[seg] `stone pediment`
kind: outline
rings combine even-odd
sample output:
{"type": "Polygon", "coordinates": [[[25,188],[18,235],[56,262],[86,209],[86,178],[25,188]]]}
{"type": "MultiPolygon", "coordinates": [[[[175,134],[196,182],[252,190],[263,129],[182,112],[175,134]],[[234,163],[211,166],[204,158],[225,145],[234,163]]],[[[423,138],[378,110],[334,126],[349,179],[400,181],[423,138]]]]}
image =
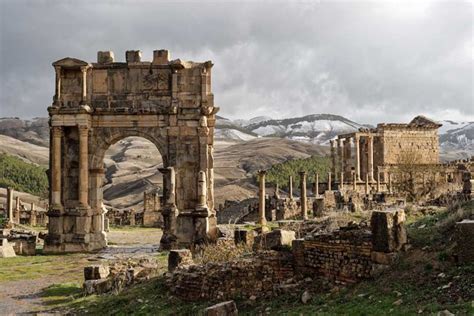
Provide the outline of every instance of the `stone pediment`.
{"type": "Polygon", "coordinates": [[[90,65],[86,62],[75,58],[67,57],[62,59],[61,59],[53,63],[52,65],[56,67],[57,66],[68,68],[77,68],[85,66],[89,66],[90,65]]]}

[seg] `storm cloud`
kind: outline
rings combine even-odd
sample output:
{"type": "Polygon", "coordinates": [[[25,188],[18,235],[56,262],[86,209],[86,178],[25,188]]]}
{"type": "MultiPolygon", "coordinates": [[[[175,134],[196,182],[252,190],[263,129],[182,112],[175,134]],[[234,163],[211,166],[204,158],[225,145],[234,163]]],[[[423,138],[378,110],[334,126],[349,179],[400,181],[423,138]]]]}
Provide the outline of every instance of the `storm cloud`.
{"type": "Polygon", "coordinates": [[[220,115],[232,118],[249,118],[261,115],[283,118],[318,113],[338,114],[362,123],[374,123],[384,121],[406,121],[418,114],[425,114],[437,119],[474,120],[473,91],[473,22],[471,2],[451,1],[442,2],[420,1],[393,2],[343,1],[240,2],[82,1],[0,0],[0,116],[15,116],[27,118],[46,115],[54,93],[54,71],[51,65],[53,61],[68,56],[94,62],[98,50],[113,50],[118,61],[124,61],[125,50],[140,49],[144,60],[150,60],[154,49],[169,48],[172,58],[201,61],[212,60],[215,65],[213,69],[213,88],[216,104],[221,107],[220,115]]]}

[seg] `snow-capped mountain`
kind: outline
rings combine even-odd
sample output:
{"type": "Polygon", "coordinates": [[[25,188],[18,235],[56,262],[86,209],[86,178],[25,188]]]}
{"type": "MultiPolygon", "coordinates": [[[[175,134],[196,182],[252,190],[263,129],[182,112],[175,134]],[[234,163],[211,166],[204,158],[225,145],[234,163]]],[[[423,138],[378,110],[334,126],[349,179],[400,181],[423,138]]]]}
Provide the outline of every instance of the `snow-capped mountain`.
{"type": "Polygon", "coordinates": [[[440,138],[439,136],[440,145],[442,153],[449,153],[449,158],[452,159],[456,158],[459,159],[463,158],[467,158],[474,155],[474,122],[463,122],[441,121],[443,125],[439,131],[440,138]]]}
{"type": "Polygon", "coordinates": [[[348,133],[355,131],[364,125],[359,124],[340,116],[328,114],[314,114],[302,117],[277,120],[265,117],[258,117],[247,121],[241,120],[233,121],[225,118],[219,117],[217,121],[217,128],[228,131],[222,135],[232,135],[229,130],[240,131],[239,137],[245,132],[249,137],[277,137],[319,144],[327,144],[328,140],[339,134],[348,133]]]}
{"type": "MultiPolygon", "coordinates": [[[[314,114],[301,117],[282,119],[274,119],[264,116],[257,117],[249,120],[238,119],[234,120],[217,116],[215,135],[217,140],[238,141],[248,141],[258,137],[276,137],[316,144],[327,145],[329,140],[340,134],[353,132],[362,127],[368,127],[368,125],[357,123],[341,116],[328,114],[314,114]]],[[[474,155],[474,122],[458,122],[445,120],[440,122],[443,126],[439,129],[441,154],[444,160],[467,158],[474,155]]],[[[8,136],[41,146],[48,146],[49,138],[48,118],[37,118],[30,120],[24,120],[17,118],[0,118],[0,134],[8,136]]]]}

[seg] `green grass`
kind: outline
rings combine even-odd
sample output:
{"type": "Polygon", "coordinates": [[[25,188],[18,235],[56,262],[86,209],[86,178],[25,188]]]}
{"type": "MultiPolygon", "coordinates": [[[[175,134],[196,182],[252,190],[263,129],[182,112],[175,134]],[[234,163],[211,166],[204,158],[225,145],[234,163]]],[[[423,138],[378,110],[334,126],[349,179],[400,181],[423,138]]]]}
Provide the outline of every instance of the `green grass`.
{"type": "Polygon", "coordinates": [[[77,265],[80,258],[84,258],[84,255],[66,255],[56,256],[52,255],[46,256],[41,255],[31,256],[19,256],[12,258],[5,258],[1,259],[0,270],[0,284],[4,282],[22,280],[34,279],[56,275],[60,272],[68,273],[71,279],[79,280],[83,277],[77,265]],[[73,271],[76,273],[71,273],[73,271]]]}

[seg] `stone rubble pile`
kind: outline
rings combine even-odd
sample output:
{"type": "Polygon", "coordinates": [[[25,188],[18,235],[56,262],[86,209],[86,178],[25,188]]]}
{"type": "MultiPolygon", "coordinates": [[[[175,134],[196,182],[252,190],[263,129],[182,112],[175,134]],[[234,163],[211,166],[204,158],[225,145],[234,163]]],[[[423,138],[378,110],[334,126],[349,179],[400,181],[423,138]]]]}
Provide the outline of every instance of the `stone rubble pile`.
{"type": "Polygon", "coordinates": [[[158,271],[158,264],[156,259],[146,257],[136,260],[117,261],[110,265],[102,265],[104,264],[88,266],[84,268],[84,275],[85,281],[83,285],[84,292],[86,295],[97,294],[102,294],[111,292],[115,293],[119,293],[126,287],[133,284],[139,283],[157,275],[158,271]]]}

